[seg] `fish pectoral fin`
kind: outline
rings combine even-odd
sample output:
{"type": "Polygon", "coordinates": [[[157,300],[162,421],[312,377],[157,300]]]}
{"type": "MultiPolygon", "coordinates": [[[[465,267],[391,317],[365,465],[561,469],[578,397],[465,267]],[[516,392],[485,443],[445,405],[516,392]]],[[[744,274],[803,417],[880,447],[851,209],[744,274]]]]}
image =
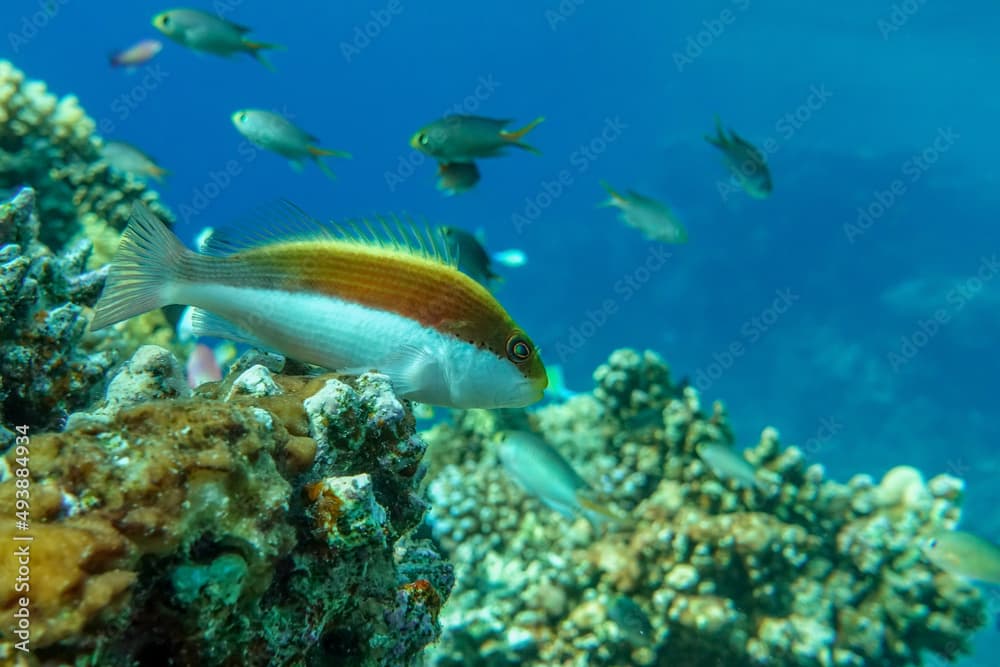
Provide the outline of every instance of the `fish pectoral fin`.
{"type": "Polygon", "coordinates": [[[190,317],[192,330],[195,335],[227,339],[235,342],[244,343],[256,348],[271,350],[270,346],[266,345],[251,333],[237,324],[211,312],[198,308],[192,308],[190,317]]]}
{"type": "Polygon", "coordinates": [[[404,397],[429,388],[440,376],[440,369],[439,362],[428,349],[417,345],[406,344],[397,349],[380,362],[374,365],[375,369],[389,376],[397,395],[404,397]]]}

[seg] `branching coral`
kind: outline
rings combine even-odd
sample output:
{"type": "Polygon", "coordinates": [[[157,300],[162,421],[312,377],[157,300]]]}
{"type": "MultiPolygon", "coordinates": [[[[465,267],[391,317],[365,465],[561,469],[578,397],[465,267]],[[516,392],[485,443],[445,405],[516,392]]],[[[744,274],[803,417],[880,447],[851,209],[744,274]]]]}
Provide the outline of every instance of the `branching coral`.
{"type": "Polygon", "coordinates": [[[431,531],[456,562],[457,586],[442,614],[445,632],[442,642],[430,650],[431,665],[682,665],[686,667],[747,666],[908,666],[921,664],[923,651],[952,659],[968,650],[968,638],[985,621],[979,589],[937,570],[922,559],[918,546],[929,531],[956,525],[962,481],[943,475],[926,482],[918,472],[905,468],[892,471],[880,484],[863,475],[842,484],[826,479],[821,465],[809,465],[800,449],[781,446],[776,431],[765,428],[759,443],[744,454],[757,469],[757,485],[719,478],[697,453],[706,442],[728,447],[732,438],[721,404],[704,414],[695,389],[670,385],[667,367],[653,354],[621,350],[595,372],[596,391],[538,411],[529,421],[629,518],[607,531],[595,531],[583,518],[569,523],[509,482],[489,448],[491,430],[461,417],[457,427],[441,424],[427,434],[430,451],[439,457],[440,473],[429,484],[431,531]],[[636,642],[634,630],[616,624],[610,611],[624,595],[649,617],[653,636],[636,642]],[[462,456],[455,439],[483,451],[478,459],[462,456]]]}
{"type": "Polygon", "coordinates": [[[124,228],[134,201],[143,200],[163,219],[172,220],[170,213],[158,203],[158,196],[140,180],[113,172],[99,157],[100,139],[95,136],[95,122],[83,111],[74,95],[58,98],[47,91],[44,82],[29,80],[8,61],[0,60],[0,188],[13,188],[30,184],[37,192],[39,215],[46,223],[41,233],[41,242],[54,249],[60,249],[80,231],[83,225],[97,226],[99,221],[118,229],[124,228]]]}

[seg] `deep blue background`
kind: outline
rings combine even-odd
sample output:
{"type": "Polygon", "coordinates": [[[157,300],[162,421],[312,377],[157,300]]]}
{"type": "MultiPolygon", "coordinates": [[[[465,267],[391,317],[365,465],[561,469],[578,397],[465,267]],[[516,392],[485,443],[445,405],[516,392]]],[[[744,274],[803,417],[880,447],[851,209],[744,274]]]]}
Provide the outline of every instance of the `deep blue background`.
{"type": "MultiPolygon", "coordinates": [[[[148,20],[164,6],[143,2],[66,1],[27,41],[23,18],[10,19],[0,53],[60,94],[74,93],[111,138],[138,143],[174,173],[161,193],[180,218],[179,232],[190,239],[203,225],[221,225],[275,198],[288,197],[319,217],[406,210],[446,224],[484,229],[491,248],[521,247],[530,255],[527,267],[508,271],[498,296],[554,363],[562,356],[571,387],[587,389],[591,371],[617,346],[650,347],[663,353],[677,375],[696,380],[735,342],[743,352],[704,391],[705,400],[725,400],[742,443],[751,444],[766,423],[776,426],[787,442],[802,444],[838,478],[911,462],[929,473],[954,472],[969,480],[966,526],[999,540],[996,442],[1000,275],[988,268],[984,283],[956,293],[1000,247],[996,215],[1000,52],[995,46],[1000,14],[993,2],[907,4],[873,0],[828,3],[699,1],[694,9],[661,6],[681,3],[563,3],[573,13],[554,23],[557,3],[514,0],[494,6],[465,2],[408,3],[231,2],[228,17],[255,29],[252,37],[289,46],[271,55],[277,74],[244,57],[228,60],[198,55],[168,41],[150,73],[110,70],[105,53],[142,37],[158,36],[148,20]],[[540,114],[548,119],[528,137],[545,155],[518,152],[480,164],[484,180],[471,194],[445,199],[434,188],[434,165],[424,160],[407,178],[400,165],[421,162],[406,142],[413,131],[472,96],[482,80],[497,82],[494,90],[463,110],[525,123],[540,114]],[[628,300],[613,286],[643,263],[653,247],[601,208],[601,179],[664,199],[679,211],[691,238],[628,300]],[[329,147],[351,151],[354,161],[330,160],[340,179],[331,183],[314,166],[297,175],[276,155],[260,152],[250,161],[228,115],[241,106],[282,109],[329,147]],[[769,151],[776,192],[767,202],[718,194],[725,175],[717,152],[701,139],[712,130],[714,114],[769,151]],[[941,307],[951,317],[902,368],[893,371],[889,356],[941,307]],[[850,242],[843,229],[898,178],[906,189],[864,233],[850,242]],[[512,221],[564,169],[572,181],[530,225],[519,229],[512,221]],[[798,297],[758,340],[750,341],[743,324],[763,314],[781,289],[798,297]],[[617,310],[578,350],[560,356],[572,334],[608,298],[617,310]],[[582,170],[579,148],[599,136],[609,118],[625,128],[582,170]],[[234,159],[240,171],[202,211],[190,213],[209,183],[234,159]],[[944,132],[956,137],[914,181],[910,161],[944,132]],[[357,30],[392,6],[399,10],[368,44],[354,41],[357,30]],[[804,108],[813,90],[824,90],[825,102],[804,108]],[[893,12],[904,19],[889,33],[893,12]]],[[[18,1],[4,8],[6,17],[30,17],[42,4],[18,1]]]]}

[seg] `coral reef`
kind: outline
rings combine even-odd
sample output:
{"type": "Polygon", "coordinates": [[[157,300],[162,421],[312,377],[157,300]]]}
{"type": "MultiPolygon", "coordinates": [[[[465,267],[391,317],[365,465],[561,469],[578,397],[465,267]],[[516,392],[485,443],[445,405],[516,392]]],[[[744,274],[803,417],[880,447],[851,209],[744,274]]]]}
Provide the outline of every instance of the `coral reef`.
{"type": "Polygon", "coordinates": [[[7,60],[0,60],[0,189],[31,185],[37,192],[39,215],[46,223],[41,232],[41,242],[57,251],[72,240],[85,224],[92,227],[106,224],[120,230],[125,226],[134,201],[141,200],[163,219],[172,220],[172,215],[158,202],[158,196],[139,179],[113,172],[100,157],[101,140],[95,136],[95,122],[85,114],[74,95],[59,98],[48,92],[43,82],[29,80],[7,60]]]}
{"type": "Polygon", "coordinates": [[[439,667],[486,665],[683,665],[687,667],[747,666],[903,666],[923,664],[924,651],[952,660],[968,651],[969,636],[984,623],[984,602],[978,589],[923,561],[918,545],[929,532],[957,524],[963,484],[945,474],[927,481],[913,468],[894,469],[879,483],[862,474],[843,484],[825,479],[822,466],[808,463],[799,448],[780,446],[777,432],[768,427],[744,456],[756,469],[757,485],[743,485],[717,478],[696,452],[703,443],[733,444],[724,409],[717,403],[704,413],[694,388],[672,385],[666,365],[655,354],[618,350],[595,372],[596,390],[527,415],[503,415],[502,422],[527,423],[554,445],[628,519],[606,530],[595,529],[583,517],[571,522],[524,494],[498,466],[489,438],[497,424],[477,413],[461,413],[454,424],[439,424],[425,434],[438,473],[427,485],[432,507],[427,519],[434,537],[456,564],[456,587],[442,614],[443,640],[428,650],[428,663],[439,667]]]}
{"type": "MultiPolygon", "coordinates": [[[[407,406],[393,395],[387,377],[371,373],[355,378],[278,375],[281,362],[253,352],[237,362],[225,380],[189,389],[178,361],[165,349],[145,345],[118,371],[96,409],[71,415],[65,432],[33,435],[24,451],[10,450],[0,469],[0,505],[14,506],[17,456],[29,456],[31,524],[23,533],[32,536],[30,561],[31,649],[43,664],[285,665],[289,664],[414,665],[422,648],[440,634],[438,615],[454,581],[452,569],[428,542],[410,537],[426,509],[417,492],[425,443],[414,434],[415,422],[407,406]],[[253,362],[265,359],[272,369],[253,362]]],[[[12,615],[19,601],[9,587],[0,593],[0,660],[13,656],[12,615]]],[[[5,581],[18,569],[11,550],[0,553],[0,571],[5,581]]],[[[13,525],[0,526],[0,538],[11,544],[13,525]]]]}
{"type": "MultiPolygon", "coordinates": [[[[39,221],[35,214],[35,192],[24,188],[16,196],[0,205],[0,420],[6,425],[17,423],[39,428],[52,428],[70,411],[84,406],[96,398],[105,373],[116,360],[116,352],[105,335],[88,334],[85,309],[95,302],[104,284],[105,271],[88,271],[84,269],[91,247],[87,240],[79,240],[56,257],[37,240],[39,221]]],[[[3,428],[0,432],[0,451],[14,439],[11,432],[3,428]]]]}

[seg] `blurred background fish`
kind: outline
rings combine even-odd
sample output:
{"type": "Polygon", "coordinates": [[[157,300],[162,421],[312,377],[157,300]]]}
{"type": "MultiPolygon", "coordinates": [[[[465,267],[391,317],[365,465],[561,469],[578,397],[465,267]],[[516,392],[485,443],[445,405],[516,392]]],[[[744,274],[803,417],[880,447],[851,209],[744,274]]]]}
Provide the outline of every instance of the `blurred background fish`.
{"type": "Polygon", "coordinates": [[[625,595],[618,595],[613,600],[608,610],[608,617],[618,625],[623,635],[628,642],[636,647],[652,645],[654,639],[653,635],[654,630],[648,616],[635,601],[625,595]]]}
{"type": "Polygon", "coordinates": [[[487,250],[483,232],[479,231],[474,234],[460,228],[451,226],[438,226],[438,232],[443,239],[452,256],[457,258],[459,269],[482,284],[487,286],[501,278],[492,268],[493,262],[513,268],[523,266],[527,260],[525,253],[518,249],[509,249],[490,254],[487,250]]]}
{"type": "Polygon", "coordinates": [[[598,499],[595,491],[553,447],[539,436],[525,431],[506,431],[498,434],[495,438],[501,463],[509,476],[528,493],[538,498],[546,505],[570,519],[582,516],[596,526],[608,521],[617,522],[622,520],[598,499]]]}
{"type": "Polygon", "coordinates": [[[754,486],[761,487],[767,484],[757,478],[757,470],[739,452],[728,446],[715,442],[708,442],[697,446],[697,452],[700,458],[706,463],[716,476],[723,480],[731,480],[742,486],[754,486]]]}
{"type": "Polygon", "coordinates": [[[742,189],[753,198],[764,199],[770,196],[773,188],[770,171],[763,153],[749,142],[730,130],[728,136],[720,118],[716,116],[716,136],[706,135],[704,139],[720,150],[723,154],[725,164],[742,189]]]}
{"type": "Polygon", "coordinates": [[[174,41],[193,50],[226,57],[239,53],[246,53],[260,62],[269,69],[274,70],[273,65],[263,56],[262,51],[284,49],[279,45],[249,40],[246,36],[252,29],[232,22],[210,13],[193,9],[172,9],[155,15],[151,23],[164,35],[174,41]]]}
{"type": "Polygon", "coordinates": [[[640,230],[647,238],[668,243],[682,244],[687,242],[688,238],[687,232],[671,209],[660,202],[631,190],[621,193],[617,192],[606,182],[601,183],[610,195],[601,205],[617,208],[620,212],[620,219],[628,225],[640,230]]]}
{"type": "Polygon", "coordinates": [[[109,57],[110,64],[114,67],[121,67],[131,70],[138,66],[150,61],[154,57],[162,50],[163,44],[159,40],[151,39],[144,39],[126,48],[111,54],[109,57]]]}
{"type": "Polygon", "coordinates": [[[438,166],[438,172],[437,189],[441,191],[447,196],[452,196],[466,192],[474,187],[480,181],[480,172],[475,162],[440,162],[438,166]]]}
{"type": "Polygon", "coordinates": [[[932,563],[942,569],[955,575],[992,584],[1000,584],[1000,546],[974,534],[962,531],[942,531],[929,538],[922,547],[923,554],[932,563]]]}
{"type": "Polygon", "coordinates": [[[295,171],[302,171],[304,159],[311,159],[329,179],[336,179],[335,173],[320,159],[324,157],[352,158],[351,154],[343,151],[326,149],[317,146],[319,139],[298,127],[279,113],[257,109],[244,109],[234,112],[231,116],[232,123],[240,133],[257,146],[277,153],[287,158],[295,171]]]}
{"type": "Polygon", "coordinates": [[[113,169],[144,178],[152,178],[160,183],[169,172],[157,164],[156,160],[134,145],[119,141],[107,141],[101,149],[101,156],[113,169]]]}
{"type": "Polygon", "coordinates": [[[441,162],[453,162],[470,163],[482,158],[500,157],[505,154],[508,147],[513,146],[535,153],[541,153],[536,148],[521,141],[523,137],[545,119],[540,116],[519,130],[511,131],[503,129],[513,121],[509,119],[497,119],[465,115],[452,115],[433,122],[423,127],[411,137],[410,143],[412,147],[441,162]]]}
{"type": "Polygon", "coordinates": [[[199,343],[193,347],[186,364],[186,372],[188,385],[193,389],[207,382],[215,382],[222,379],[222,372],[214,351],[207,344],[199,343]]]}

